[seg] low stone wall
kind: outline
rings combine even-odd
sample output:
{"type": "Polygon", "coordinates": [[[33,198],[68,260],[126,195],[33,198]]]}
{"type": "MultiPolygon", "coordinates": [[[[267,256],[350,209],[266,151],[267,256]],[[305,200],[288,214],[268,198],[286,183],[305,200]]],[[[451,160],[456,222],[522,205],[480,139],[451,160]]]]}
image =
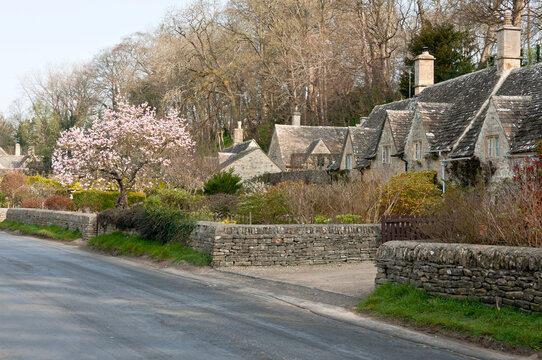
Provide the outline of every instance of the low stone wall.
{"type": "Polygon", "coordinates": [[[289,265],[335,263],[346,262],[357,262],[374,259],[378,247],[381,243],[380,225],[238,225],[209,222],[199,222],[190,236],[190,245],[198,250],[206,252],[212,256],[212,266],[289,265]]]}
{"type": "Polygon", "coordinates": [[[67,227],[72,230],[79,230],[82,234],[84,240],[88,240],[96,236],[96,214],[92,214],[63,211],[57,211],[37,209],[9,208],[6,212],[6,217],[5,219],[26,224],[33,224],[42,226],[47,225],[56,225],[63,228],[67,227]]]}
{"type": "Polygon", "coordinates": [[[377,276],[375,281],[377,286],[390,282],[401,284],[412,284],[427,291],[431,295],[456,298],[469,298],[478,299],[487,304],[502,304],[516,307],[531,311],[542,312],[542,248],[532,248],[459,244],[428,243],[409,241],[391,241],[382,245],[376,254],[377,276]]]}

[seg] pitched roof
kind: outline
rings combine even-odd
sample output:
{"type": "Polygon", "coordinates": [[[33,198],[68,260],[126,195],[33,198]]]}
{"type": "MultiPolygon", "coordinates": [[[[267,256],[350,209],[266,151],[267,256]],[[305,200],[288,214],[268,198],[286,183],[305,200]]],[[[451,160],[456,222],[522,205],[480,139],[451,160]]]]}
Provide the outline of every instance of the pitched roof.
{"type": "Polygon", "coordinates": [[[537,142],[542,140],[542,63],[534,65],[528,66],[512,70],[496,94],[498,96],[530,96],[531,100],[528,104],[524,104],[525,108],[525,114],[517,122],[517,128],[511,143],[511,153],[531,152],[535,149],[537,142]]]}
{"type": "Polygon", "coordinates": [[[492,104],[494,105],[498,116],[505,133],[507,140],[511,143],[513,142],[519,126],[522,124],[527,113],[527,109],[531,102],[532,98],[531,96],[493,96],[491,100],[492,104]]]}
{"type": "Polygon", "coordinates": [[[322,139],[315,139],[309,146],[305,154],[308,156],[310,155],[314,152],[318,145],[323,145],[325,149],[326,149],[328,153],[332,153],[329,150],[329,149],[325,144],[322,139]]]}
{"type": "Polygon", "coordinates": [[[27,159],[27,155],[1,155],[0,158],[0,168],[9,169],[13,169],[20,168],[24,167],[25,164],[24,164],[27,159]]]}
{"type": "Polygon", "coordinates": [[[355,163],[355,168],[367,168],[370,164],[370,160],[365,157],[367,152],[369,148],[373,146],[374,141],[378,134],[378,130],[369,128],[361,127],[348,127],[348,133],[351,139],[353,151],[353,155],[355,163]]]}
{"type": "Polygon", "coordinates": [[[435,142],[435,133],[439,125],[443,122],[448,121],[450,110],[453,105],[449,103],[440,103],[419,102],[417,105],[417,111],[418,111],[424,127],[426,137],[430,145],[433,146],[435,142]]]}
{"type": "Polygon", "coordinates": [[[218,152],[227,153],[238,154],[248,149],[249,148],[259,148],[259,146],[256,142],[256,141],[252,139],[238,144],[233,145],[218,152]]]}
{"type": "Polygon", "coordinates": [[[278,125],[275,125],[275,132],[280,149],[283,163],[287,167],[291,167],[292,157],[300,156],[297,154],[306,154],[311,145],[316,140],[322,140],[332,154],[336,156],[341,153],[342,147],[347,131],[347,127],[327,127],[278,125]]]}
{"type": "Polygon", "coordinates": [[[461,76],[436,84],[425,89],[418,95],[418,101],[425,102],[450,103],[452,105],[447,113],[446,121],[441,121],[436,127],[435,137],[429,151],[450,151],[456,142],[461,138],[461,141],[451,156],[469,156],[473,153],[476,140],[482,125],[489,98],[500,78],[496,66],[461,76]]]}
{"type": "Polygon", "coordinates": [[[385,120],[387,116],[387,110],[412,110],[416,102],[416,98],[412,98],[403,100],[377,106],[372,110],[368,118],[363,124],[365,128],[376,130],[376,132],[371,135],[371,140],[366,149],[364,156],[364,158],[371,158],[375,156],[385,120]]]}
{"type": "Polygon", "coordinates": [[[253,152],[262,149],[258,147],[256,148],[249,148],[244,151],[235,154],[231,156],[226,160],[220,164],[220,169],[223,169],[240,159],[253,152]]]}
{"type": "Polygon", "coordinates": [[[412,122],[412,116],[413,112],[410,110],[386,110],[387,115],[390,125],[397,150],[397,153],[403,153],[405,144],[412,122]]]}

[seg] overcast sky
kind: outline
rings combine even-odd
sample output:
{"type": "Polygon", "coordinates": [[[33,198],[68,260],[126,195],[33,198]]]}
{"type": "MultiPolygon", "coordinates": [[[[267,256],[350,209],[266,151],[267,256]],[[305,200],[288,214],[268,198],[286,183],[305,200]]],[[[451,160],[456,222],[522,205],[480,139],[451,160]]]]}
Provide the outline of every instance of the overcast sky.
{"type": "Polygon", "coordinates": [[[151,30],[156,26],[168,10],[174,8],[181,9],[190,4],[191,0],[0,0],[0,113],[6,114],[10,105],[21,93],[20,81],[26,76],[46,68],[50,65],[63,65],[88,61],[102,49],[116,44],[126,36],[136,32],[151,30]]]}

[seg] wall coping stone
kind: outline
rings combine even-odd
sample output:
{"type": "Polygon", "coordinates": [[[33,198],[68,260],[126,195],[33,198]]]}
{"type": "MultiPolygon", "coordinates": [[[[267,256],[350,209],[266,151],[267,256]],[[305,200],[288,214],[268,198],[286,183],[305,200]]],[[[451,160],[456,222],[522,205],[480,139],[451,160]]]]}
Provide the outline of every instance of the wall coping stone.
{"type": "Polygon", "coordinates": [[[479,267],[489,269],[502,269],[526,271],[542,271],[542,248],[536,248],[501,246],[449,243],[434,243],[411,241],[391,241],[381,245],[377,252],[377,260],[402,259],[408,261],[423,261],[437,263],[445,265],[458,265],[466,267],[479,267]]]}

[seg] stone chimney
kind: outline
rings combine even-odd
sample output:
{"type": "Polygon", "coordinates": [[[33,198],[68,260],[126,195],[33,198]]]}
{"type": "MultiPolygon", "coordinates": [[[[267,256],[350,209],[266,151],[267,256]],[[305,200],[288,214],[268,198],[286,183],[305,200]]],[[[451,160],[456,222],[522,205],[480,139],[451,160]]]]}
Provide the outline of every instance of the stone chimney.
{"type": "Polygon", "coordinates": [[[242,123],[243,122],[239,121],[237,123],[237,127],[238,128],[234,129],[233,138],[233,144],[235,145],[243,142],[243,138],[244,136],[243,134],[242,123]]]}
{"type": "Polygon", "coordinates": [[[301,113],[297,110],[297,106],[296,109],[293,113],[292,116],[292,126],[300,126],[301,117],[301,113]]]}
{"type": "Polygon", "coordinates": [[[521,28],[512,25],[512,11],[506,10],[504,16],[504,22],[501,28],[497,29],[497,43],[498,47],[496,61],[497,59],[497,71],[500,73],[513,69],[521,67],[521,28]]]}
{"type": "Polygon", "coordinates": [[[21,148],[19,143],[16,143],[15,146],[15,154],[16,156],[20,156],[21,154],[21,148]]]}
{"type": "Polygon", "coordinates": [[[414,90],[414,94],[417,95],[425,88],[434,84],[434,65],[435,57],[429,54],[428,48],[424,47],[421,54],[417,56],[414,60],[414,67],[415,77],[414,90]]]}

